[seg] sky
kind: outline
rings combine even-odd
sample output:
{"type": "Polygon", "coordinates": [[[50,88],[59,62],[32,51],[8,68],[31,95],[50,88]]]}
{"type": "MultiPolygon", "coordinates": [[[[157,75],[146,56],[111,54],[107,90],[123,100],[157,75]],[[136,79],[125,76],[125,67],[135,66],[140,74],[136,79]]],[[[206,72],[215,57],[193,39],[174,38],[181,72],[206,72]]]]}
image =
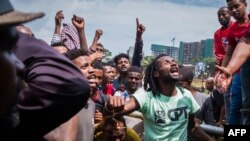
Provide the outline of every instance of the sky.
{"type": "Polygon", "coordinates": [[[100,41],[104,46],[112,52],[112,57],[120,53],[126,53],[127,49],[135,44],[136,24],[136,18],[139,18],[139,22],[145,26],[146,30],[143,35],[143,39],[144,45],[143,50],[145,55],[151,55],[151,44],[157,44],[169,46],[179,46],[180,41],[189,42],[199,41],[204,39],[213,38],[213,34],[220,26],[217,17],[217,10],[222,6],[226,6],[226,0],[10,0],[16,10],[24,12],[44,12],[45,16],[38,20],[33,21],[25,25],[31,28],[37,38],[43,39],[49,44],[50,44],[54,29],[54,18],[57,11],[62,10],[65,18],[62,22],[66,23],[70,23],[73,14],[83,17],[85,20],[85,29],[88,45],[91,45],[96,29],[103,29],[103,34],[100,39],[100,41]],[[174,37],[176,42],[170,42],[174,37]]]}

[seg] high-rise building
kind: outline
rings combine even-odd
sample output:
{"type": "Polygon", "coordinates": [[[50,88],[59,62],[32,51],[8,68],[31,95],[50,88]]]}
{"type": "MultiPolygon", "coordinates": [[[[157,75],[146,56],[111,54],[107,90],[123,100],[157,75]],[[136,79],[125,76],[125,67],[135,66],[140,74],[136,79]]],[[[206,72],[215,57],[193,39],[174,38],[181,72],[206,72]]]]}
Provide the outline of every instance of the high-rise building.
{"type": "Polygon", "coordinates": [[[155,57],[159,55],[160,54],[166,54],[172,57],[173,59],[178,60],[179,49],[178,47],[166,46],[162,45],[152,44],[151,47],[152,55],[155,57]]]}
{"type": "Polygon", "coordinates": [[[203,54],[204,59],[205,58],[214,56],[213,55],[213,39],[205,39],[207,40],[203,40],[201,41],[202,45],[203,47],[204,45],[203,54]]]}
{"type": "Polygon", "coordinates": [[[194,60],[195,62],[195,59],[199,59],[203,58],[212,57],[213,55],[213,39],[207,39],[205,40],[201,40],[201,42],[180,42],[179,53],[179,62],[185,64],[189,64],[193,63],[194,60]]]}

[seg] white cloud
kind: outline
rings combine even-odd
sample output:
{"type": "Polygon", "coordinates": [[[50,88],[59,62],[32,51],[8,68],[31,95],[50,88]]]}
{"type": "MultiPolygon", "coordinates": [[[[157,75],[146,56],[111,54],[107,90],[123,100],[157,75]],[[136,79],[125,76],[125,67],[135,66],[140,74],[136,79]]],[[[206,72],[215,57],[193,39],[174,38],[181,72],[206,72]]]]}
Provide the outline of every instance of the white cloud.
{"type": "Polygon", "coordinates": [[[129,46],[133,46],[135,41],[135,30],[136,24],[135,20],[137,16],[140,22],[146,26],[146,30],[143,36],[144,42],[144,51],[146,55],[151,54],[150,48],[152,43],[167,45],[172,45],[171,40],[174,36],[176,39],[176,47],[182,41],[191,42],[209,38],[213,38],[214,31],[220,26],[217,20],[217,9],[223,5],[218,5],[218,7],[202,7],[187,5],[176,4],[164,1],[147,0],[143,1],[123,0],[55,0],[42,0],[38,1],[24,0],[23,1],[17,0],[11,0],[12,3],[17,10],[22,11],[31,11],[35,12],[42,11],[46,13],[45,17],[39,20],[27,24],[33,31],[38,38],[42,38],[49,44],[54,30],[54,16],[57,10],[63,10],[65,15],[65,22],[70,22],[71,15],[76,14],[84,17],[86,22],[86,32],[88,44],[90,45],[96,29],[100,28],[104,30],[104,33],[100,40],[104,45],[107,48],[115,55],[121,52],[126,52],[129,46]]]}

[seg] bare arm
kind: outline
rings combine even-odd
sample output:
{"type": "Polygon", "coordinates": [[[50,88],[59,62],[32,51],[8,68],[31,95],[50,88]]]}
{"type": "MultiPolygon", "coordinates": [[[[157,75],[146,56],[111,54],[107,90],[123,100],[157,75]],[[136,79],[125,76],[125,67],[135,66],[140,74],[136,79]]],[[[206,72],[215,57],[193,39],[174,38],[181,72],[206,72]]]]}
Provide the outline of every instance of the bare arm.
{"type": "Polygon", "coordinates": [[[78,32],[80,43],[80,48],[84,50],[88,51],[87,41],[86,39],[85,32],[85,28],[84,30],[85,26],[85,23],[84,18],[76,16],[77,15],[73,15],[72,22],[73,24],[76,28],[78,32]]]}
{"type": "Polygon", "coordinates": [[[55,18],[55,27],[54,34],[60,34],[60,32],[62,21],[64,18],[64,16],[62,12],[64,11],[61,10],[57,12],[55,18]]]}
{"type": "Polygon", "coordinates": [[[139,21],[137,17],[136,20],[136,40],[134,50],[132,61],[132,65],[135,66],[136,66],[140,67],[141,65],[141,61],[143,56],[141,55],[143,55],[142,52],[143,45],[142,34],[143,34],[145,30],[145,26],[143,24],[139,24],[139,21]]]}
{"type": "Polygon", "coordinates": [[[48,141],[75,141],[77,136],[78,126],[77,127],[78,123],[78,115],[76,115],[69,120],[61,125],[44,136],[44,140],[45,139],[48,141]]]}
{"type": "Polygon", "coordinates": [[[243,38],[242,38],[240,42],[237,45],[234,52],[233,53],[232,57],[228,64],[226,68],[228,68],[230,70],[231,74],[234,74],[245,62],[248,58],[249,56],[250,58],[250,38],[246,37],[245,37],[243,38]]]}
{"type": "Polygon", "coordinates": [[[225,123],[223,123],[225,114],[225,105],[224,103],[220,110],[221,111],[219,123],[219,126],[221,126],[225,123]]]}
{"type": "Polygon", "coordinates": [[[61,42],[61,38],[60,33],[61,35],[61,29],[62,21],[64,18],[64,16],[62,12],[64,11],[61,10],[57,12],[55,18],[55,26],[54,33],[52,38],[51,43],[52,44],[59,42],[61,42]]]}
{"type": "Polygon", "coordinates": [[[189,133],[193,135],[192,136],[199,140],[200,141],[212,141],[213,139],[195,123],[195,118],[194,114],[190,114],[192,115],[189,115],[188,128],[189,133]]]}
{"type": "Polygon", "coordinates": [[[91,51],[95,52],[96,50],[97,45],[98,41],[102,35],[103,33],[104,32],[100,29],[97,29],[92,43],[91,48],[90,46],[91,51]]]}

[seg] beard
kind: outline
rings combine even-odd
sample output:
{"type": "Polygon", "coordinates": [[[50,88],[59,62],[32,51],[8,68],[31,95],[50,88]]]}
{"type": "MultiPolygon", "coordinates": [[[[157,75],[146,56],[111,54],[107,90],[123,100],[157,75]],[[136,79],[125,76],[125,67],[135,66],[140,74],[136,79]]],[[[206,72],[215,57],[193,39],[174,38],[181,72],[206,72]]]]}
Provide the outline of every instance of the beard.
{"type": "Polygon", "coordinates": [[[179,76],[172,76],[169,72],[165,72],[161,71],[158,73],[160,73],[160,77],[159,78],[164,84],[177,83],[179,78],[179,76]]]}

